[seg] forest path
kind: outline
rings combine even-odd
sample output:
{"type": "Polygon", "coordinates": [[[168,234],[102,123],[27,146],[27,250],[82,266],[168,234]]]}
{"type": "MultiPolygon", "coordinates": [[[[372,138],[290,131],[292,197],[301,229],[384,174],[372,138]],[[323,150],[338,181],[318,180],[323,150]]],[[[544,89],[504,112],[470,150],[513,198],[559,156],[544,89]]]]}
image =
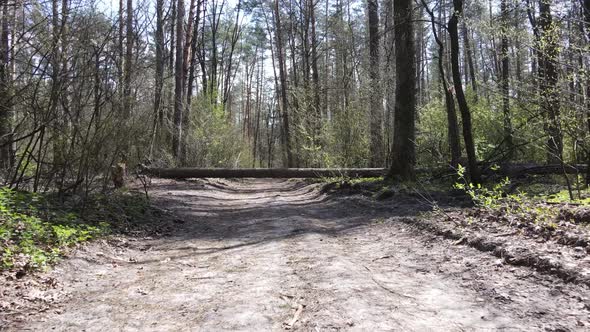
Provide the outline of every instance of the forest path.
{"type": "Polygon", "coordinates": [[[86,246],[51,272],[69,293],[68,299],[56,308],[32,316],[14,330],[123,331],[260,331],[289,329],[307,331],[387,331],[584,330],[583,321],[588,321],[588,312],[573,295],[588,297],[588,290],[579,286],[566,284],[552,277],[539,275],[531,269],[504,265],[493,256],[420,231],[399,219],[412,217],[427,208],[417,200],[399,198],[384,204],[359,197],[328,196],[321,193],[318,185],[286,180],[247,180],[237,181],[224,180],[180,181],[157,180],[152,194],[159,206],[172,211],[182,219],[170,237],[144,240],[124,239],[118,244],[96,243],[86,246]]]}

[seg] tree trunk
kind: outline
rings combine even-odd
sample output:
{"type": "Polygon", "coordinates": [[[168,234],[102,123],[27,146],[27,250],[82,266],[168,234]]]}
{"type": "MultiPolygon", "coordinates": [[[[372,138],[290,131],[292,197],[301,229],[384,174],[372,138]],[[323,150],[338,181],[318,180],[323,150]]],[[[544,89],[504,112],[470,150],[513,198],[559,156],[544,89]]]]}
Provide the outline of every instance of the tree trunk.
{"type": "Polygon", "coordinates": [[[12,168],[14,164],[14,154],[12,140],[12,130],[13,114],[12,103],[10,93],[11,80],[10,69],[10,64],[9,31],[10,27],[9,22],[10,19],[8,1],[4,0],[0,8],[1,12],[0,52],[0,179],[3,172],[12,168]]]}
{"type": "MultiPolygon", "coordinates": [[[[190,110],[192,99],[195,81],[195,74],[197,63],[197,59],[198,34],[199,27],[201,16],[202,6],[205,0],[198,0],[196,7],[196,14],[195,21],[193,27],[193,36],[191,42],[190,58],[189,73],[186,90],[187,90],[186,100],[187,106],[190,110]]],[[[190,112],[187,112],[187,117],[190,117],[190,112]]]]}
{"type": "Polygon", "coordinates": [[[388,177],[397,177],[402,180],[412,180],[415,176],[415,125],[416,103],[416,74],[414,28],[413,21],[413,1],[409,0],[394,1],[394,28],[396,48],[396,95],[394,115],[394,134],[392,152],[392,162],[388,177]]]}
{"type": "Polygon", "coordinates": [[[63,113],[59,106],[60,102],[60,97],[63,85],[62,72],[63,69],[61,60],[63,51],[59,44],[62,40],[62,27],[65,23],[65,16],[60,23],[59,12],[59,0],[52,0],[52,48],[49,61],[51,68],[51,88],[49,104],[49,113],[53,123],[53,163],[52,176],[65,164],[65,148],[63,142],[63,132],[61,131],[64,127],[63,122],[63,113]]]}
{"type": "Polygon", "coordinates": [[[160,142],[161,134],[164,128],[164,110],[162,102],[162,94],[164,79],[164,34],[163,11],[164,0],[156,0],[156,30],[155,39],[156,49],[155,60],[156,64],[155,73],[154,109],[154,116],[152,140],[150,151],[150,156],[154,145],[160,142]]]}
{"type": "Polygon", "coordinates": [[[463,39],[464,43],[465,55],[467,62],[468,68],[464,69],[467,71],[468,69],[472,90],[477,99],[477,84],[475,75],[476,71],[473,59],[473,54],[469,37],[469,30],[468,30],[465,22],[463,22],[462,27],[462,31],[463,39]]]}
{"type": "MultiPolygon", "coordinates": [[[[590,138],[590,74],[588,74],[590,68],[587,68],[586,73],[587,77],[586,78],[586,117],[587,123],[588,135],[590,138]]],[[[586,29],[586,40],[590,45],[590,0],[584,0],[583,6],[584,8],[584,18],[586,29]]],[[[587,141],[587,162],[586,185],[588,187],[590,187],[590,145],[587,141]]]]}
{"type": "Polygon", "coordinates": [[[393,124],[395,104],[395,84],[396,80],[395,75],[395,35],[393,29],[394,25],[393,0],[384,0],[385,12],[384,30],[387,32],[384,35],[384,58],[382,61],[384,62],[383,81],[385,102],[384,127],[384,145],[387,151],[386,160],[386,165],[391,165],[391,151],[393,136],[393,124]]]}
{"type": "Polygon", "coordinates": [[[195,0],[190,0],[188,20],[183,50],[183,71],[182,75],[183,85],[183,101],[186,97],[186,102],[183,106],[183,112],[181,122],[181,134],[180,161],[181,165],[187,165],[188,159],[187,151],[188,149],[188,129],[190,122],[190,115],[191,111],[190,102],[190,97],[192,94],[192,83],[189,78],[193,65],[191,61],[193,57],[192,52],[193,48],[195,48],[195,42],[197,38],[197,32],[198,20],[195,22],[195,10],[199,11],[200,0],[195,9],[195,0]]]}
{"type": "Polygon", "coordinates": [[[173,119],[174,123],[172,147],[172,152],[174,157],[178,162],[181,152],[182,128],[182,118],[184,107],[184,101],[183,97],[184,87],[184,74],[183,65],[184,61],[183,56],[184,36],[183,32],[185,7],[184,0],[178,0],[177,4],[176,23],[176,50],[175,73],[174,114],[173,119]]]}
{"type": "Polygon", "coordinates": [[[275,29],[276,47],[277,59],[279,67],[280,93],[281,106],[282,110],[283,126],[282,138],[286,157],[286,165],[290,167],[294,166],[290,139],[289,116],[287,90],[286,68],[285,61],[282,37],[282,34],[279,5],[279,0],[275,0],[274,3],[275,29]]]}
{"type": "Polygon", "coordinates": [[[316,33],[315,0],[308,0],[309,4],[310,17],[311,21],[311,51],[312,61],[311,65],[312,69],[313,92],[315,113],[315,123],[314,128],[315,144],[319,146],[320,142],[318,137],[320,134],[322,123],[321,124],[323,112],[320,97],[320,84],[318,66],[318,54],[317,49],[318,43],[316,33]]]}
{"type": "MultiPolygon", "coordinates": [[[[218,5],[215,0],[213,0],[212,4],[211,23],[210,31],[211,37],[211,49],[210,64],[208,90],[211,102],[213,105],[217,105],[218,96],[218,79],[217,75],[218,71],[218,49],[217,40],[219,24],[221,19],[221,12],[223,8],[220,9],[218,13],[217,9],[218,5]]],[[[223,7],[224,2],[222,2],[223,7]]]]}
{"type": "MultiPolygon", "coordinates": [[[[385,157],[385,152],[383,148],[382,126],[383,124],[382,99],[381,92],[379,50],[380,45],[379,40],[379,25],[378,0],[367,0],[368,12],[369,48],[369,74],[371,82],[370,95],[369,129],[370,133],[370,154],[369,167],[383,166],[385,157]]],[[[409,30],[412,34],[414,30],[409,30]]]]}
{"type": "Polygon", "coordinates": [[[509,71],[510,70],[508,48],[509,50],[508,40],[509,16],[509,12],[507,6],[507,0],[502,0],[500,8],[501,8],[501,68],[502,66],[501,75],[502,105],[504,120],[504,143],[507,149],[506,157],[508,160],[512,159],[513,148],[512,128],[510,110],[510,102],[509,71]]]}
{"type": "MultiPolygon", "coordinates": [[[[196,35],[193,35],[193,30],[195,11],[195,0],[190,0],[189,8],[189,12],[187,22],[183,47],[183,73],[182,71],[183,87],[188,89],[187,82],[189,69],[191,56],[190,52],[193,38],[196,38],[196,35]]],[[[187,91],[183,91],[183,94],[186,95],[187,91]]]]}
{"type": "MultiPolygon", "coordinates": [[[[118,32],[117,54],[118,56],[118,82],[117,91],[122,102],[123,95],[124,83],[124,43],[125,35],[124,37],[125,25],[125,0],[119,0],[119,9],[118,32]]],[[[55,30],[58,23],[57,19],[58,20],[56,12],[56,6],[54,3],[54,17],[53,22],[54,28],[55,30]]],[[[54,30],[54,35],[57,33],[54,30]]],[[[123,106],[121,103],[121,107],[123,106]]]]}
{"type": "Polygon", "coordinates": [[[171,0],[171,5],[170,12],[171,10],[170,19],[170,51],[169,62],[168,66],[170,71],[170,76],[174,72],[175,54],[176,44],[175,46],[176,40],[176,27],[177,13],[176,0],[171,0]]]}
{"type": "Polygon", "coordinates": [[[459,132],[458,121],[455,106],[455,102],[452,90],[447,81],[447,77],[445,73],[444,62],[444,45],[437,32],[435,17],[433,12],[428,7],[425,0],[421,0],[424,7],[430,16],[433,34],[438,47],[438,66],[440,78],[443,87],[445,99],[445,104],[447,113],[449,146],[451,154],[451,158],[450,165],[455,168],[458,166],[461,156],[461,150],[459,132]]]}
{"type": "Polygon", "coordinates": [[[463,11],[463,0],[453,0],[454,11],[448,23],[448,29],[450,38],[451,50],[451,64],[454,87],[462,120],[463,134],[468,160],[468,167],[470,178],[473,183],[480,183],[480,173],[477,164],[475,148],[472,132],[471,115],[464,93],[461,79],[461,75],[459,65],[459,45],[458,26],[459,16],[461,16],[463,11]]]}
{"type": "Polygon", "coordinates": [[[132,103],[132,89],[131,85],[132,75],[133,46],[134,42],[133,27],[133,0],[127,0],[126,17],[126,37],[125,50],[123,91],[123,115],[124,119],[128,119],[131,115],[132,103]]]}
{"type": "MultiPolygon", "coordinates": [[[[240,14],[241,12],[242,0],[238,0],[234,25],[230,40],[230,46],[229,55],[227,61],[225,76],[223,87],[223,104],[224,108],[229,109],[231,103],[229,102],[233,73],[233,59],[236,48],[237,43],[241,34],[241,31],[239,23],[240,14]]],[[[231,110],[227,113],[231,114],[231,110]]]]}
{"type": "Polygon", "coordinates": [[[558,87],[558,74],[556,62],[559,55],[559,36],[556,30],[557,28],[553,21],[551,11],[552,0],[539,0],[539,16],[538,23],[540,36],[539,51],[540,58],[539,63],[540,91],[541,95],[541,108],[546,117],[546,129],[549,137],[547,143],[547,163],[556,163],[561,162],[562,158],[563,145],[560,124],[560,103],[558,87]]]}

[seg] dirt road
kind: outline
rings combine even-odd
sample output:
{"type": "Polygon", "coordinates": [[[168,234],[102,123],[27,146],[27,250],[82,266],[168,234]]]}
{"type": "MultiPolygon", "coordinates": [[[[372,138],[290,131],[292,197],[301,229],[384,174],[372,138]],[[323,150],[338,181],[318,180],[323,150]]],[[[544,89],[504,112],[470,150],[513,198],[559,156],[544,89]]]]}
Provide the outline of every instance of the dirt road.
{"type": "Polygon", "coordinates": [[[538,330],[547,331],[589,330],[589,293],[585,286],[563,283],[560,279],[538,273],[529,268],[506,265],[496,257],[421,231],[402,220],[413,217],[429,207],[410,197],[402,197],[381,204],[360,197],[326,196],[320,192],[319,186],[284,180],[262,180],[220,181],[158,181],[152,190],[159,206],[172,211],[180,218],[172,235],[158,239],[125,239],[86,246],[49,274],[60,278],[60,287],[66,294],[57,307],[29,316],[12,326],[9,330],[128,331],[277,331],[288,329],[307,331],[472,331],[491,330],[524,331],[538,330]]]}

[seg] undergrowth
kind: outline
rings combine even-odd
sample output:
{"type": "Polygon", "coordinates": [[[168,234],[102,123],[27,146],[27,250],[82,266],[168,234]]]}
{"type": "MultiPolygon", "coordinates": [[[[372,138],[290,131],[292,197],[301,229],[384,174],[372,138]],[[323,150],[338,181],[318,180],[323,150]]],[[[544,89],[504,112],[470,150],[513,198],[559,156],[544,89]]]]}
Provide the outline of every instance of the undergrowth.
{"type": "Polygon", "coordinates": [[[508,193],[506,189],[511,185],[510,179],[506,178],[487,186],[470,183],[465,176],[465,168],[459,166],[458,173],[458,182],[455,183],[454,188],[464,191],[474,203],[476,208],[468,213],[470,218],[485,221],[502,221],[520,227],[532,225],[546,232],[554,232],[563,223],[576,223],[583,219],[577,216],[566,203],[572,203],[567,192],[563,190],[559,191],[557,195],[539,192],[534,195],[520,190],[515,193],[508,193]],[[563,204],[550,204],[552,203],[565,203],[563,204]]]}
{"type": "Polygon", "coordinates": [[[328,183],[326,184],[332,183],[341,184],[345,183],[348,185],[369,184],[376,183],[381,183],[385,181],[383,176],[379,177],[353,177],[341,175],[342,176],[324,177],[319,178],[315,181],[322,183],[328,183]]]}
{"type": "Polygon", "coordinates": [[[0,191],[0,270],[15,269],[23,271],[44,269],[59,259],[67,248],[89,240],[116,232],[124,232],[130,229],[133,223],[141,220],[151,214],[151,210],[147,201],[143,195],[133,193],[119,192],[107,194],[96,194],[83,200],[75,195],[62,200],[55,196],[12,190],[1,186],[0,191]]]}

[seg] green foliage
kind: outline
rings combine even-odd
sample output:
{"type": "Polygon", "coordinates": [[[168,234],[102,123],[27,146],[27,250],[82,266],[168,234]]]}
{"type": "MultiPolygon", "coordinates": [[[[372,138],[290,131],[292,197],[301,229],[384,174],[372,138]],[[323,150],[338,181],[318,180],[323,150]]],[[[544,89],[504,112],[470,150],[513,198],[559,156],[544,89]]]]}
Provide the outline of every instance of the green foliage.
{"type": "Polygon", "coordinates": [[[468,96],[470,99],[470,109],[472,113],[472,117],[474,141],[476,149],[477,157],[480,160],[487,158],[493,152],[504,137],[503,126],[503,113],[499,109],[500,101],[499,96],[494,96],[498,99],[492,99],[488,100],[480,98],[475,101],[474,95],[469,89],[468,96]]]}
{"type": "Polygon", "coordinates": [[[370,185],[371,184],[380,184],[385,181],[384,177],[376,177],[358,178],[341,175],[342,176],[326,177],[320,178],[318,182],[327,183],[347,183],[351,185],[366,184],[370,185]]]}
{"type": "Polygon", "coordinates": [[[0,268],[9,268],[16,267],[33,269],[42,268],[56,260],[59,256],[62,249],[93,238],[106,232],[108,228],[106,224],[90,225],[80,223],[79,216],[73,213],[48,210],[50,202],[43,197],[37,194],[15,191],[5,188],[0,188],[0,268]]]}
{"type": "Polygon", "coordinates": [[[498,216],[507,221],[527,224],[534,224],[542,227],[548,230],[555,230],[557,226],[558,209],[553,206],[542,204],[528,197],[525,193],[521,191],[516,194],[506,194],[504,190],[510,183],[510,179],[506,178],[488,187],[473,184],[468,182],[465,176],[465,168],[459,165],[458,174],[460,181],[455,184],[453,188],[464,190],[473,201],[478,208],[486,211],[488,217],[494,216],[495,219],[498,216]]]}
{"type": "Polygon", "coordinates": [[[188,164],[196,166],[211,167],[252,167],[251,149],[244,139],[243,135],[239,127],[233,126],[229,118],[229,114],[225,113],[223,105],[211,103],[209,96],[201,96],[194,101],[191,117],[192,128],[191,132],[187,133],[188,164]]]}
{"type": "Polygon", "coordinates": [[[93,195],[83,202],[73,198],[68,201],[63,202],[50,195],[43,195],[13,190],[3,187],[0,190],[0,269],[43,269],[58,259],[63,253],[64,249],[129,226],[135,220],[142,220],[148,212],[148,203],[142,195],[121,193],[110,195],[93,195]]]}
{"type": "MultiPolygon", "coordinates": [[[[420,108],[416,141],[417,149],[417,164],[424,166],[435,166],[448,163],[450,156],[447,127],[447,115],[443,96],[439,94],[420,108]]],[[[468,88],[466,92],[472,116],[474,142],[478,160],[494,159],[500,157],[500,152],[504,139],[502,103],[501,95],[492,95],[486,98],[478,97],[468,88]]],[[[523,105],[516,99],[510,103],[510,115],[514,132],[513,144],[518,147],[511,161],[543,161],[545,157],[545,140],[541,138],[544,132],[543,125],[543,118],[533,116],[537,111],[532,104],[523,105]]],[[[457,116],[461,127],[461,118],[457,109],[457,116]]],[[[464,142],[460,143],[464,150],[464,142]]],[[[571,157],[566,153],[565,158],[571,157]]]]}
{"type": "Polygon", "coordinates": [[[569,176],[574,178],[571,182],[573,192],[575,200],[571,200],[567,186],[563,175],[550,175],[532,176],[527,179],[527,181],[519,186],[520,190],[533,200],[541,202],[546,202],[554,204],[566,203],[570,203],[586,205],[590,205],[590,188],[584,187],[584,175],[580,174],[577,176],[569,176]]]}
{"type": "MultiPolygon", "coordinates": [[[[458,166],[457,174],[461,182],[455,183],[454,188],[465,191],[473,201],[476,206],[488,209],[496,209],[500,207],[506,197],[503,189],[510,184],[510,180],[506,178],[499,182],[494,184],[490,187],[485,187],[478,183],[476,185],[468,181],[466,177],[466,169],[461,165],[458,166]]],[[[521,200],[520,196],[514,196],[511,199],[521,200]]]]}
{"type": "Polygon", "coordinates": [[[333,125],[326,127],[333,131],[330,150],[334,162],[333,166],[350,167],[360,167],[365,166],[368,159],[369,141],[367,130],[369,124],[366,114],[366,108],[364,108],[360,101],[354,101],[347,110],[343,110],[334,116],[333,125]]]}
{"type": "Polygon", "coordinates": [[[425,166],[438,166],[442,163],[446,163],[450,158],[450,151],[448,141],[447,120],[447,115],[443,99],[435,98],[433,101],[423,106],[419,111],[419,116],[420,120],[417,124],[417,135],[416,139],[417,149],[417,164],[425,166]]]}
{"type": "Polygon", "coordinates": [[[577,198],[572,201],[570,198],[569,191],[566,189],[558,191],[558,192],[542,196],[547,202],[554,203],[573,203],[585,205],[590,205],[590,189],[585,189],[575,190],[577,198]]]}

